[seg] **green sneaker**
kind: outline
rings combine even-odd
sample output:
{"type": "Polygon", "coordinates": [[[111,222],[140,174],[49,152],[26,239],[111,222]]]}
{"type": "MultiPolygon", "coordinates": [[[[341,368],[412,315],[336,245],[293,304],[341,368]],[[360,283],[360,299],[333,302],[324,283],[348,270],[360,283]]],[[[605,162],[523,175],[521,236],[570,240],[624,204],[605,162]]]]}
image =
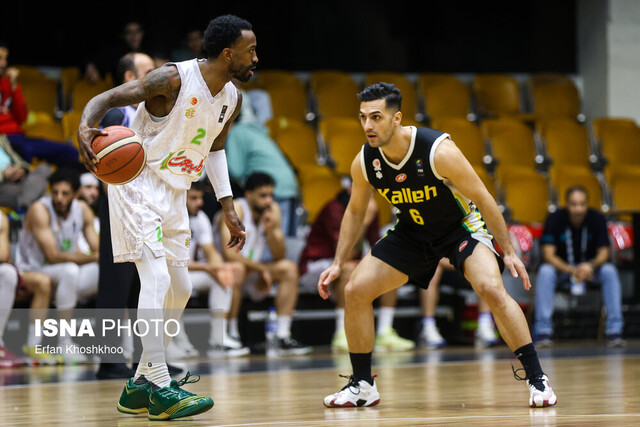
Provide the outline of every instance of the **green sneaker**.
{"type": "Polygon", "coordinates": [[[120,412],[130,414],[139,414],[148,412],[149,400],[149,396],[151,395],[152,389],[151,383],[148,381],[142,384],[134,384],[134,378],[130,378],[127,383],[126,383],[117,406],[117,410],[120,412]]]}
{"type": "Polygon", "coordinates": [[[343,328],[335,331],[331,344],[331,348],[332,352],[337,353],[348,352],[348,344],[346,336],[345,328],[343,328]]]}
{"type": "Polygon", "coordinates": [[[165,420],[197,415],[210,409],[215,405],[211,398],[196,395],[180,388],[183,384],[199,382],[200,376],[190,381],[188,380],[191,375],[188,371],[186,376],[179,381],[172,380],[169,387],[164,387],[153,391],[149,397],[149,407],[148,420],[165,420]]]}
{"type": "Polygon", "coordinates": [[[404,351],[411,350],[415,348],[415,342],[404,338],[400,337],[397,333],[393,328],[389,327],[382,333],[376,336],[374,349],[377,351],[404,351]]]}

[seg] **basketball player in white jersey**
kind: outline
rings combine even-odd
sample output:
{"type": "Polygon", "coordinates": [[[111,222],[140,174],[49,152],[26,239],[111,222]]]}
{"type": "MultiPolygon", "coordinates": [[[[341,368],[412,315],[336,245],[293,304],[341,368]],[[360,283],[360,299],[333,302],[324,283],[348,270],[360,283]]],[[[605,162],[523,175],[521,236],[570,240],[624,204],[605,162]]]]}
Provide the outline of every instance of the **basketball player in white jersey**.
{"type": "MultiPolygon", "coordinates": [[[[89,206],[83,201],[74,199],[80,185],[77,173],[71,170],[59,169],[49,177],[50,194],[34,202],[27,211],[22,228],[19,233],[16,255],[16,266],[21,274],[28,272],[34,272],[46,274],[55,288],[55,303],[61,317],[69,320],[77,302],[78,293],[82,293],[84,289],[93,289],[97,288],[98,272],[98,253],[99,239],[94,227],[94,215],[89,206]],[[90,254],[85,254],[78,251],[78,244],[83,234],[90,248],[90,254]]],[[[26,352],[31,357],[35,357],[35,346],[40,342],[34,341],[31,331],[28,338],[30,342],[26,352]]],[[[79,353],[67,353],[63,355],[67,361],[83,361],[87,358],[79,353]]],[[[59,345],[64,349],[72,343],[69,336],[59,336],[59,345]]]]}
{"type": "MultiPolygon", "coordinates": [[[[105,132],[89,127],[101,120],[109,108],[140,103],[131,128],[141,136],[147,153],[146,166],[137,178],[125,185],[108,187],[114,262],[135,261],[141,283],[137,319],[153,317],[166,320],[179,318],[193,289],[188,274],[190,233],[186,203],[186,191],[205,169],[224,212],[224,218],[231,235],[227,245],[241,250],[245,240],[244,228],[234,209],[224,147],[229,125],[240,111],[241,97],[230,79],[248,81],[257,65],[256,38],[250,23],[235,16],[225,15],[211,21],[205,33],[204,45],[209,57],[205,60],[191,60],[179,63],[170,63],[151,72],[142,78],[122,85],[94,97],[85,108],[78,131],[80,150],[86,167],[94,172],[97,158],[91,149],[92,138],[105,132]]],[[[194,395],[180,388],[188,381],[189,374],[179,382],[172,382],[166,366],[165,352],[170,336],[149,334],[142,336],[143,352],[136,374],[126,385],[117,408],[126,413],[148,412],[149,419],[172,419],[201,413],[213,407],[213,399],[194,395]]]]}

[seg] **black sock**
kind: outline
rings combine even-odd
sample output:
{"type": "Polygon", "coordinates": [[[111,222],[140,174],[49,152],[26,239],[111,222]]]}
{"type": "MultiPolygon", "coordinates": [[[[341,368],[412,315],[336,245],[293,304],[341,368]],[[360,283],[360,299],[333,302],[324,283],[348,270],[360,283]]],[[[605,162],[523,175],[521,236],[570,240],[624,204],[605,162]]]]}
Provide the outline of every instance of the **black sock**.
{"type": "Polygon", "coordinates": [[[532,379],[544,374],[543,373],[533,342],[521,347],[514,352],[515,354],[522,364],[526,374],[526,379],[532,379]]]}
{"type": "Polygon", "coordinates": [[[367,381],[369,384],[373,385],[373,378],[371,374],[371,367],[372,353],[371,352],[367,353],[349,353],[351,362],[353,369],[353,375],[356,381],[363,380],[367,381]]]}

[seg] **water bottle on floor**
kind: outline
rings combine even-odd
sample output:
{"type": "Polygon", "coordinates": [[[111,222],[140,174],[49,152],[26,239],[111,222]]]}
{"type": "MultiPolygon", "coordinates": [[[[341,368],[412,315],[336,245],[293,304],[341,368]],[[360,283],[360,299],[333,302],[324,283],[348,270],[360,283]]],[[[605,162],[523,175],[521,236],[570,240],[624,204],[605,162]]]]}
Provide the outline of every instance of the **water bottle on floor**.
{"type": "Polygon", "coordinates": [[[269,310],[265,325],[266,347],[266,357],[278,357],[279,353],[279,346],[277,334],[277,315],[274,307],[270,307],[269,310]]]}

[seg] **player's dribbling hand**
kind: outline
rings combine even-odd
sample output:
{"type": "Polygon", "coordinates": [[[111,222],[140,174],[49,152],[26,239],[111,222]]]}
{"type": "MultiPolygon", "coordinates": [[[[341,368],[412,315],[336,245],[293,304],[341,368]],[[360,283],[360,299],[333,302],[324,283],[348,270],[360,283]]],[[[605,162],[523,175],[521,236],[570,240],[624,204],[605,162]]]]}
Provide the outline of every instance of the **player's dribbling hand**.
{"type": "Polygon", "coordinates": [[[520,277],[523,283],[523,287],[526,291],[531,289],[531,284],[528,273],[524,265],[520,259],[517,255],[513,254],[514,255],[504,255],[503,259],[505,266],[509,269],[511,273],[514,278],[520,277]]]}
{"type": "Polygon", "coordinates": [[[88,170],[95,173],[96,169],[95,164],[98,162],[98,158],[91,148],[91,143],[96,136],[101,135],[107,135],[107,133],[100,129],[85,127],[87,126],[80,125],[77,132],[77,136],[79,145],[79,150],[83,163],[88,170]]]}
{"type": "Polygon", "coordinates": [[[230,233],[231,237],[229,241],[226,245],[227,249],[228,248],[236,247],[236,252],[239,253],[242,249],[246,241],[246,237],[245,228],[243,224],[238,217],[234,209],[223,210],[224,216],[224,221],[226,226],[230,233]]]}
{"type": "Polygon", "coordinates": [[[322,272],[318,281],[318,291],[320,296],[325,300],[329,297],[331,293],[328,287],[331,282],[336,279],[340,275],[341,271],[340,266],[333,264],[328,268],[322,272]]]}

